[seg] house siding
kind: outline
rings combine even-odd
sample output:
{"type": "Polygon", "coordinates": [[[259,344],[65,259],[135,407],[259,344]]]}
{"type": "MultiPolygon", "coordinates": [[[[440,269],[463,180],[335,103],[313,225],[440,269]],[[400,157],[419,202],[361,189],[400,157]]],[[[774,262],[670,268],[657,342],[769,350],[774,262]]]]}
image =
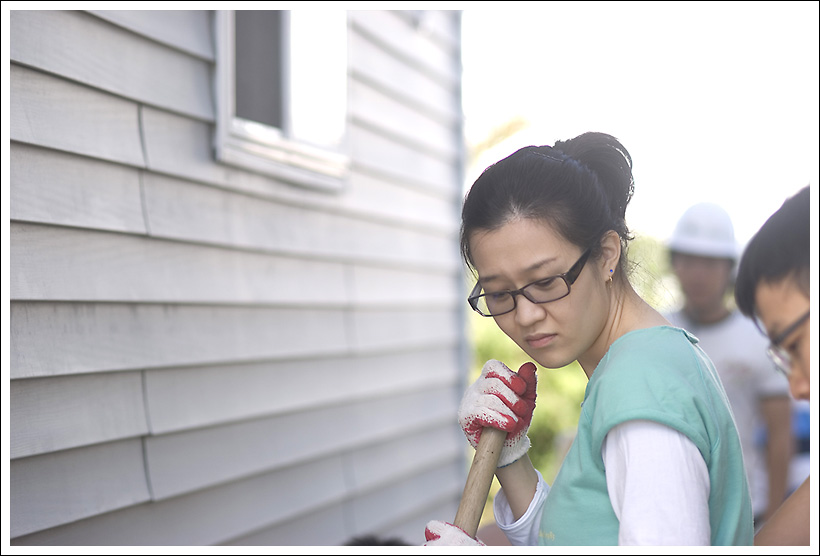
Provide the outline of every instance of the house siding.
{"type": "Polygon", "coordinates": [[[421,545],[426,521],[453,517],[466,477],[464,441],[454,418],[467,366],[463,305],[464,287],[457,239],[463,168],[460,78],[460,12],[353,11],[348,13],[350,176],[340,192],[317,191],[216,162],[212,150],[215,121],[213,11],[51,11],[10,11],[10,539],[12,545],[339,545],[362,533],[397,537],[421,545]]]}

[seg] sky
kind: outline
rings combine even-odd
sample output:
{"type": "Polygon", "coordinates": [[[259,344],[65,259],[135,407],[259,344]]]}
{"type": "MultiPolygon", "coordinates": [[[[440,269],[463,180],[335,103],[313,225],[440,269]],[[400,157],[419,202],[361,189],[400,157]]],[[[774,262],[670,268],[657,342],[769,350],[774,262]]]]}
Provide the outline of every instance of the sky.
{"type": "Polygon", "coordinates": [[[634,233],[666,240],[679,216],[694,202],[709,201],[723,205],[732,217],[741,247],[788,196],[810,183],[816,199],[818,168],[818,2],[482,2],[465,4],[462,15],[463,105],[468,145],[484,141],[491,131],[518,117],[529,124],[524,130],[486,153],[466,172],[468,185],[489,164],[528,144],[549,144],[590,131],[606,132],[618,138],[632,155],[636,190],[627,212],[627,223],[634,233]]]}

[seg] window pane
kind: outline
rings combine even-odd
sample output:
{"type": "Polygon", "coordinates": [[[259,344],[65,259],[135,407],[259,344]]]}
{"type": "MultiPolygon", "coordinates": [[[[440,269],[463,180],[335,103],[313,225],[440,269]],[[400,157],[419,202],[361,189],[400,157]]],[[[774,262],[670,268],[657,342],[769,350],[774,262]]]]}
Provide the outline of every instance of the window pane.
{"type": "Polygon", "coordinates": [[[290,11],[290,45],[291,49],[290,66],[290,137],[323,146],[339,146],[344,134],[347,103],[346,89],[347,63],[346,11],[341,9],[301,10],[290,11]]]}
{"type": "Polygon", "coordinates": [[[283,114],[282,75],[283,71],[282,44],[282,12],[277,10],[236,10],[235,15],[235,110],[238,117],[272,126],[281,129],[284,124],[283,114]]]}

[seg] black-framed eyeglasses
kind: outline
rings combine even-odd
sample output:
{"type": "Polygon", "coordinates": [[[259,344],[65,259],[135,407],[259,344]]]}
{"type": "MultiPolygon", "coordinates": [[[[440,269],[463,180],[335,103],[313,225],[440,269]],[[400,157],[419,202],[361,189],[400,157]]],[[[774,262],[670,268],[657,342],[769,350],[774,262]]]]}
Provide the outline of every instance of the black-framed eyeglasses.
{"type": "Polygon", "coordinates": [[[588,248],[566,273],[552,276],[535,281],[526,285],[519,289],[485,293],[480,295],[481,287],[480,282],[476,284],[468,298],[468,302],[472,309],[486,317],[503,315],[512,311],[516,308],[516,297],[520,294],[533,303],[541,304],[559,300],[569,295],[571,286],[577,279],[591,253],[591,248],[588,248]]]}
{"type": "Polygon", "coordinates": [[[775,365],[776,369],[787,377],[791,374],[791,357],[786,349],[779,345],[810,317],[810,310],[789,326],[781,333],[776,338],[772,339],[770,344],[767,350],[767,354],[775,365]]]}

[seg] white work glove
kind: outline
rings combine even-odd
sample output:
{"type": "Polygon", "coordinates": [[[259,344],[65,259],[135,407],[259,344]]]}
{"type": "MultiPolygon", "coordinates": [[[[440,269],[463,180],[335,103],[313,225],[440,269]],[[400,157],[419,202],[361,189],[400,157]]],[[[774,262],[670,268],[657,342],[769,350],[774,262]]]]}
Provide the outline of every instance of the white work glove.
{"type": "Polygon", "coordinates": [[[423,546],[486,546],[484,543],[469,536],[465,531],[454,525],[446,522],[435,520],[428,522],[425,531],[425,537],[427,541],[423,546]]]}
{"type": "Polygon", "coordinates": [[[505,431],[508,433],[499,458],[498,467],[503,467],[516,461],[526,454],[530,446],[530,441],[527,434],[535,406],[537,381],[536,366],[532,362],[524,363],[516,374],[498,360],[490,360],[485,363],[480,376],[465,392],[458,410],[458,420],[467,438],[473,447],[477,446],[483,428],[487,426],[505,431]]]}

